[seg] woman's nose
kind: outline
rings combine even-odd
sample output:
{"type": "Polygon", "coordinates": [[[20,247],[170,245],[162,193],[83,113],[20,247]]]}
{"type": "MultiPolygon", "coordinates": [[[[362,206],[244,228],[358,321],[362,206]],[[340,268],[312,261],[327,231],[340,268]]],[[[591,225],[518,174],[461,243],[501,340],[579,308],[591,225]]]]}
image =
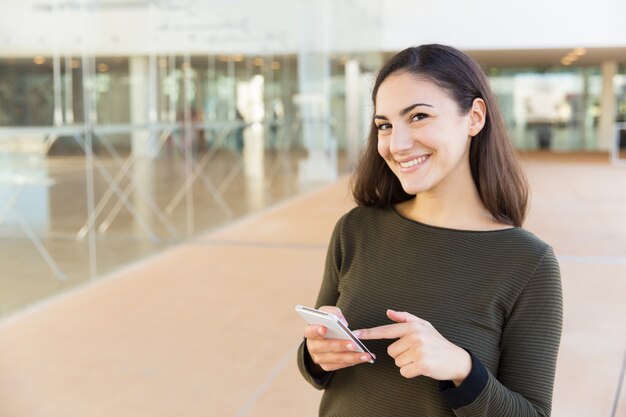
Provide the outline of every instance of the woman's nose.
{"type": "Polygon", "coordinates": [[[390,149],[391,153],[398,154],[404,153],[409,150],[413,147],[413,140],[408,129],[394,127],[390,140],[390,149]]]}

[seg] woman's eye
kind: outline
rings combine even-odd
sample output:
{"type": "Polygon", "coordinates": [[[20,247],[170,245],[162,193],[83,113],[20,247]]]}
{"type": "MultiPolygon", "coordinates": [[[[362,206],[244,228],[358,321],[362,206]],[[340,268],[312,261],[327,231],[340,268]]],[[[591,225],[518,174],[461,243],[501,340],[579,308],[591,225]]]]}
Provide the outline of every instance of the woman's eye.
{"type": "Polygon", "coordinates": [[[411,121],[419,121],[424,119],[428,117],[428,115],[423,113],[418,113],[414,115],[413,115],[411,119],[411,121]]]}
{"type": "Polygon", "coordinates": [[[387,130],[391,128],[391,125],[388,123],[382,123],[376,126],[379,131],[387,130]]]}

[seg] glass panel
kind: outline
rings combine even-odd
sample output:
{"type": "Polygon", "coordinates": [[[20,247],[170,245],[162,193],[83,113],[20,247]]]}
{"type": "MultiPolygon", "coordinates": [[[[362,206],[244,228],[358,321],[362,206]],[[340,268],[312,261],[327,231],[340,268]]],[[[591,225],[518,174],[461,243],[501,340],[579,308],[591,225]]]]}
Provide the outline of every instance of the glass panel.
{"type": "Polygon", "coordinates": [[[50,57],[37,56],[30,59],[13,58],[7,59],[0,59],[0,126],[39,126],[52,125],[54,109],[52,61],[50,57]]]}
{"type": "Polygon", "coordinates": [[[616,108],[616,122],[620,124],[618,144],[619,153],[618,157],[622,160],[626,160],[626,66],[620,66],[617,74],[614,79],[614,89],[617,103],[616,108]]]}
{"type": "Polygon", "coordinates": [[[599,101],[601,86],[601,76],[598,68],[573,68],[564,70],[558,69],[547,71],[541,71],[530,69],[500,69],[492,68],[489,73],[492,85],[498,97],[507,124],[516,146],[521,149],[548,149],[560,151],[595,149],[597,141],[597,124],[599,113],[599,101]]]}
{"type": "Polygon", "coordinates": [[[616,107],[616,122],[626,122],[626,66],[622,65],[619,69],[618,73],[614,79],[614,90],[616,97],[617,104],[616,107]]]}
{"type": "Polygon", "coordinates": [[[129,62],[128,58],[96,58],[96,71],[97,118],[99,123],[104,124],[127,124],[131,122],[130,117],[130,85],[129,62]]]}

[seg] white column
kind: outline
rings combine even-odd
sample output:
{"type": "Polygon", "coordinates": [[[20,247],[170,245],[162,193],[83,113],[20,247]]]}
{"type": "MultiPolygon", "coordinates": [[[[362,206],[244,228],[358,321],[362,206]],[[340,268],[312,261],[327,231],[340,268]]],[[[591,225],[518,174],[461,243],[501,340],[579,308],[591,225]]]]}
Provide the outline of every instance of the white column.
{"type": "Polygon", "coordinates": [[[303,143],[308,152],[308,159],[299,162],[299,179],[301,183],[320,181],[331,181],[337,179],[336,148],[336,141],[331,137],[330,122],[330,81],[329,40],[331,35],[330,14],[330,5],[329,0],[300,0],[299,4],[300,20],[300,48],[298,58],[298,70],[299,94],[295,100],[301,111],[303,143]]]}
{"type": "MultiPolygon", "coordinates": [[[[374,110],[371,97],[373,87],[376,77],[376,73],[370,72],[361,72],[360,77],[361,105],[360,110],[361,114],[360,135],[360,142],[359,144],[360,148],[366,146],[368,137],[370,132],[371,122],[374,115],[374,110]]],[[[381,62],[376,68],[383,67],[381,62]]]]}
{"type": "Polygon", "coordinates": [[[72,58],[70,55],[66,55],[65,60],[65,74],[64,78],[65,82],[65,123],[70,124],[74,124],[73,94],[73,77],[72,58]]]}
{"type": "Polygon", "coordinates": [[[616,61],[606,61],[601,64],[602,82],[602,91],[600,100],[601,112],[598,127],[598,150],[609,150],[614,139],[615,132],[614,130],[616,106],[616,97],[614,93],[613,84],[614,77],[617,73],[618,65],[616,61]]]}
{"type": "MultiPolygon", "coordinates": [[[[267,88],[266,80],[262,75],[258,74],[251,77],[249,82],[237,82],[236,102],[233,96],[233,109],[236,107],[241,113],[244,120],[236,119],[241,123],[245,122],[248,127],[243,130],[244,145],[242,152],[246,182],[246,198],[248,202],[248,208],[255,210],[262,209],[265,205],[266,190],[265,185],[265,166],[264,162],[265,152],[265,130],[262,123],[266,115],[266,107],[265,100],[267,88]]],[[[268,63],[266,66],[272,65],[268,63]]]]}
{"type": "Polygon", "coordinates": [[[345,65],[345,104],[346,108],[345,112],[346,116],[346,157],[350,168],[354,168],[357,160],[360,149],[360,144],[364,141],[361,137],[361,101],[360,92],[361,88],[360,79],[360,68],[358,60],[349,60],[345,65]]]}
{"type": "MultiPolygon", "coordinates": [[[[131,143],[132,155],[136,157],[130,175],[134,176],[143,192],[152,198],[153,194],[153,185],[154,167],[152,160],[158,152],[156,148],[156,133],[148,126],[156,120],[156,108],[152,108],[151,102],[156,101],[156,91],[150,91],[151,88],[155,88],[156,78],[150,68],[151,64],[155,66],[153,70],[157,70],[155,57],[138,56],[129,58],[130,82],[130,125],[141,127],[134,127],[131,133],[131,143]]],[[[137,215],[141,216],[141,219],[134,219],[132,224],[137,236],[142,236],[147,232],[142,221],[149,225],[152,224],[153,214],[149,204],[141,194],[134,192],[131,196],[132,204],[137,208],[137,215]]]]}
{"type": "Polygon", "coordinates": [[[140,56],[129,58],[130,78],[130,121],[133,126],[140,126],[139,128],[135,128],[131,134],[131,141],[132,153],[137,156],[148,157],[153,158],[156,154],[156,141],[152,136],[148,127],[149,115],[151,113],[149,103],[151,95],[149,92],[150,86],[149,81],[153,79],[150,70],[150,61],[148,57],[140,56]]]}
{"type": "Polygon", "coordinates": [[[53,83],[54,101],[54,105],[53,122],[54,126],[61,126],[63,123],[62,93],[62,85],[61,62],[61,58],[59,52],[55,49],[53,59],[53,83]]]}

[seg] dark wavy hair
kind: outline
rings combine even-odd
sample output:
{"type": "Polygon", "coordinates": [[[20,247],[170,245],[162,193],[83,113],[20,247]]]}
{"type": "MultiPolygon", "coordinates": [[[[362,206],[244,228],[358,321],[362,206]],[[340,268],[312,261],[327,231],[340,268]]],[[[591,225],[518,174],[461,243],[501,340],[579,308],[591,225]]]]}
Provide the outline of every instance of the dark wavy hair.
{"type": "MultiPolygon", "coordinates": [[[[405,49],[391,58],[378,73],[372,93],[372,101],[375,109],[377,92],[383,81],[392,74],[405,72],[430,81],[442,88],[456,102],[461,114],[468,114],[475,98],[481,98],[486,104],[486,120],[483,128],[472,140],[469,153],[471,173],[481,199],[495,220],[501,223],[521,227],[526,216],[528,201],[528,184],[517,159],[517,155],[509,136],[495,96],[491,90],[487,77],[479,65],[471,58],[455,48],[437,44],[430,44],[405,49]]],[[[357,165],[352,186],[353,196],[358,205],[385,208],[415,197],[404,191],[398,179],[389,168],[377,151],[378,131],[372,119],[368,141],[357,165]]]]}

